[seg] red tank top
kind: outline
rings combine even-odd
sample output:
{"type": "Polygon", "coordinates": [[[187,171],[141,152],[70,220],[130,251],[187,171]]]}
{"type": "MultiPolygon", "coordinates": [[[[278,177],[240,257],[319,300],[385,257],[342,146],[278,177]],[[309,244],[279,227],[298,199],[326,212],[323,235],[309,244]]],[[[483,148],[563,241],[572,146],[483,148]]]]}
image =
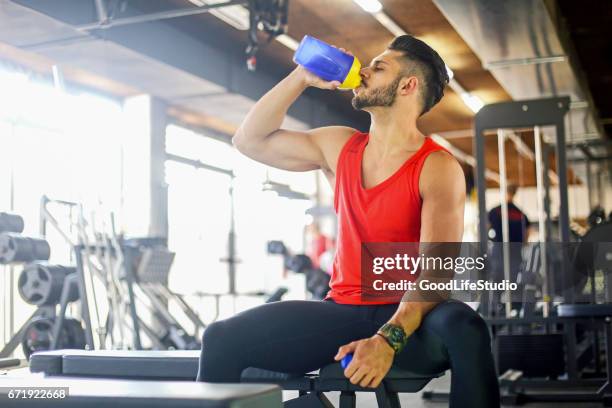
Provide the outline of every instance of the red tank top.
{"type": "Polygon", "coordinates": [[[422,201],[419,189],[419,176],[425,160],[432,151],[446,150],[427,137],[418,151],[413,154],[395,173],[374,187],[366,189],[363,186],[361,168],[363,153],[369,139],[369,134],[357,132],[347,142],[339,155],[336,172],[334,206],[338,220],[337,247],[330,284],[330,290],[326,296],[341,304],[383,304],[391,302],[377,301],[364,301],[361,297],[361,243],[366,242],[419,242],[420,234],[422,201]]]}

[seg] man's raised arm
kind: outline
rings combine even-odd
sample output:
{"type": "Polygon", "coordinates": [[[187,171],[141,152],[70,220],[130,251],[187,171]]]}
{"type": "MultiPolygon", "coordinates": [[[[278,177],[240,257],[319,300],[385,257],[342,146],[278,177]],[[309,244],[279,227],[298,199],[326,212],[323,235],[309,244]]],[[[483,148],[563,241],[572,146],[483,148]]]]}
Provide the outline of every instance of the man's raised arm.
{"type": "Polygon", "coordinates": [[[268,165],[286,170],[301,171],[320,169],[335,172],[335,161],[338,151],[337,145],[340,140],[345,141],[345,136],[352,134],[354,130],[350,128],[339,126],[334,126],[319,128],[304,132],[300,131],[285,130],[280,128],[289,108],[304,91],[309,86],[332,90],[337,88],[340,84],[336,81],[328,82],[319,78],[299,65],[294,71],[263,96],[252,108],[236,132],[232,140],[234,145],[240,152],[253,159],[268,165]]]}

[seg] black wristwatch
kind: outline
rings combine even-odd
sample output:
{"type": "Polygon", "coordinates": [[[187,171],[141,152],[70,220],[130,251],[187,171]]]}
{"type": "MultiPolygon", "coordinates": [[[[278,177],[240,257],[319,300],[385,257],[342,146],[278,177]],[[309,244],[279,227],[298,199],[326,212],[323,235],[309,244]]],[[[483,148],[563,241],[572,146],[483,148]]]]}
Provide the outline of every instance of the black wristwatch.
{"type": "Polygon", "coordinates": [[[403,349],[407,342],[407,337],[405,332],[401,326],[393,324],[386,323],[376,333],[385,339],[389,345],[393,348],[396,355],[403,349]]]}

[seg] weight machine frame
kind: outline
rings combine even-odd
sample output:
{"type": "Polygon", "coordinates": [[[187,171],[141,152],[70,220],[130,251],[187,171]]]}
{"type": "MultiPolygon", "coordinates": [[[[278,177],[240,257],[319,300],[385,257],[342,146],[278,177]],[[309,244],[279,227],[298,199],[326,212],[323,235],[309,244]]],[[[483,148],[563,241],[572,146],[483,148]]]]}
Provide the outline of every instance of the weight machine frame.
{"type": "MultiPolygon", "coordinates": [[[[114,231],[114,220],[110,219],[113,229],[112,237],[105,237],[92,230],[95,242],[91,243],[87,235],[86,225],[80,204],[61,200],[53,200],[43,195],[40,204],[40,235],[46,236],[48,224],[52,226],[70,247],[70,254],[76,265],[76,271],[65,278],[58,304],[39,307],[13,336],[0,352],[0,358],[9,357],[23,340],[27,326],[33,319],[42,317],[55,319],[52,326],[50,350],[56,349],[66,320],[66,312],[72,293],[77,292],[80,302],[79,317],[84,330],[85,348],[95,349],[95,343],[86,280],[86,269],[92,280],[92,291],[94,276],[104,283],[109,303],[109,313],[104,324],[98,322],[97,333],[100,343],[100,347],[104,349],[109,333],[113,342],[113,329],[116,324],[129,328],[132,333],[132,342],[125,343],[121,329],[121,348],[128,344],[130,348],[142,349],[140,329],[144,332],[151,341],[154,348],[166,349],[169,343],[178,348],[193,348],[195,344],[180,323],[163,308],[162,302],[175,301],[186,316],[194,325],[196,333],[206,326],[194,310],[186,303],[184,299],[159,283],[154,282],[144,283],[139,281],[139,274],[147,272],[143,263],[135,264],[136,257],[142,253],[141,248],[130,244],[130,240],[125,241],[117,238],[114,231]],[[50,202],[69,207],[70,211],[71,225],[77,225],[78,243],[65,231],[47,207],[50,202]],[[145,323],[135,310],[137,301],[146,306],[151,313],[167,330],[163,336],[159,334],[145,323]],[[116,278],[123,282],[123,290],[128,298],[127,305],[110,302],[117,293],[109,295],[108,291],[114,289],[108,285],[117,285],[116,278]],[[79,208],[78,221],[72,220],[72,210],[75,206],[79,208]],[[127,312],[119,310],[127,306],[127,312]],[[117,262],[110,263],[113,256],[117,262]]],[[[157,273],[167,273],[167,269],[172,262],[171,260],[151,270],[157,273]]],[[[146,262],[147,268],[155,267],[156,263],[146,262]]]]}
{"type": "MultiPolygon", "coordinates": [[[[538,186],[542,207],[540,214],[540,229],[544,228],[544,233],[540,235],[547,242],[551,240],[552,221],[550,203],[550,180],[548,174],[550,167],[550,152],[555,152],[559,194],[559,242],[570,243],[570,228],[568,194],[568,173],[565,130],[565,116],[569,110],[570,97],[555,97],[545,99],[509,102],[487,105],[476,114],[475,122],[474,148],[476,161],[475,178],[478,197],[480,250],[486,253],[488,236],[486,197],[485,160],[485,131],[491,129],[518,128],[534,128],[536,140],[536,166],[538,186]],[[555,126],[555,147],[542,143],[538,129],[543,126],[555,126]]],[[[582,320],[546,316],[538,319],[545,325],[562,324],[564,332],[567,380],[547,381],[517,378],[511,381],[507,381],[502,385],[509,385],[510,397],[528,400],[543,400],[560,401],[585,400],[600,401],[602,397],[586,393],[581,395],[567,391],[567,387],[575,385],[590,386],[603,384],[606,380],[585,379],[580,377],[577,365],[577,353],[576,324],[582,320]],[[541,394],[533,389],[542,388],[558,390],[557,395],[541,394]],[[520,393],[513,393],[516,388],[522,389],[520,393]]],[[[563,298],[565,303],[575,303],[575,294],[572,287],[568,264],[568,253],[561,251],[561,259],[560,270],[555,273],[561,273],[563,285],[563,298]]],[[[489,319],[489,325],[509,324],[509,327],[518,324],[528,324],[532,319],[489,319]]],[[[542,251],[543,268],[546,269],[547,250],[542,251]]],[[[547,282],[551,281],[550,273],[544,269],[545,278],[547,282]]],[[[591,319],[581,319],[586,323],[591,319]]],[[[507,217],[503,222],[507,224],[507,217]]]]}
{"type": "MultiPolygon", "coordinates": [[[[475,183],[477,191],[479,215],[479,248],[482,253],[487,253],[488,234],[486,198],[485,157],[485,131],[492,129],[515,128],[534,128],[544,126],[554,126],[556,131],[556,141],[554,149],[556,156],[556,165],[559,182],[559,242],[569,242],[570,237],[569,220],[567,166],[565,143],[565,115],[569,111],[570,97],[557,97],[544,99],[507,102],[498,103],[484,106],[475,116],[475,130],[473,146],[475,153],[476,164],[475,171],[475,183]]],[[[544,183],[545,195],[544,208],[547,223],[551,221],[549,194],[550,184],[547,174],[549,167],[548,154],[543,154],[544,158],[536,156],[536,161],[543,161],[544,183]]],[[[567,296],[566,301],[573,302],[573,294],[570,290],[569,278],[566,274],[566,265],[564,261],[561,272],[564,277],[564,297],[567,296]]],[[[548,152],[545,147],[543,151],[548,152]]]]}
{"type": "MultiPolygon", "coordinates": [[[[566,145],[565,130],[565,115],[569,111],[570,97],[557,97],[546,99],[506,102],[484,106],[476,115],[475,121],[474,150],[476,154],[475,182],[478,194],[480,251],[486,254],[488,235],[486,196],[485,161],[485,130],[508,128],[534,128],[542,126],[555,126],[555,142],[556,168],[558,173],[559,205],[559,241],[567,244],[570,240],[566,145]]],[[[569,322],[564,326],[566,330],[566,339],[567,355],[573,357],[566,360],[569,380],[579,379],[575,360],[576,350],[575,324],[569,322]]],[[[563,298],[566,303],[574,303],[574,294],[572,290],[571,279],[567,270],[568,260],[564,251],[562,251],[562,259],[560,272],[563,277],[563,298]]],[[[544,204],[546,227],[548,234],[551,220],[549,195],[550,183],[546,168],[544,180],[545,197],[544,204]]],[[[535,162],[541,161],[543,157],[537,156],[535,162]]],[[[547,256],[544,250],[542,259],[545,260],[547,256]]],[[[545,276],[549,279],[548,271],[544,270],[545,276]]],[[[546,235],[547,242],[551,236],[546,235]]],[[[506,218],[502,223],[508,223],[506,218]]],[[[548,154],[542,155],[547,158],[548,154]]],[[[545,167],[549,166],[546,161],[545,167]]]]}
{"type": "MultiPolygon", "coordinates": [[[[54,319],[51,349],[54,349],[57,345],[58,337],[62,330],[65,320],[65,315],[71,292],[76,284],[79,295],[78,299],[81,301],[81,317],[85,323],[85,337],[87,347],[93,348],[93,337],[91,333],[91,326],[87,302],[82,300],[86,298],[86,290],[83,276],[79,276],[79,271],[77,267],[77,272],[69,275],[64,280],[59,304],[60,308],[59,314],[57,311],[57,305],[39,306],[31,315],[3,348],[0,352],[0,358],[5,358],[11,355],[17,347],[21,344],[26,329],[28,325],[33,319],[41,317],[54,319]]],[[[71,208],[78,205],[72,202],[57,200],[51,200],[47,196],[43,195],[41,199],[39,225],[41,238],[45,238],[47,223],[48,221],[68,243],[72,245],[70,237],[59,227],[59,223],[46,207],[48,203],[56,203],[67,206],[71,208]]]]}
{"type": "MultiPolygon", "coordinates": [[[[569,110],[570,97],[554,97],[545,99],[505,102],[485,106],[475,115],[475,131],[473,143],[473,149],[475,153],[475,185],[477,190],[479,219],[479,249],[483,254],[488,252],[488,228],[486,198],[485,131],[513,128],[535,128],[536,139],[540,137],[539,126],[554,126],[556,131],[554,147],[543,143],[536,147],[536,163],[541,176],[539,180],[543,184],[541,192],[542,206],[540,225],[544,232],[547,242],[551,237],[552,223],[550,201],[550,181],[547,173],[550,168],[550,152],[555,152],[558,177],[559,199],[559,241],[567,244],[570,240],[567,165],[565,130],[565,116],[569,110]]],[[[493,327],[499,325],[521,325],[538,322],[548,327],[557,324],[562,324],[564,332],[567,376],[567,380],[534,380],[512,375],[507,379],[503,374],[500,378],[502,385],[509,393],[501,397],[518,402],[530,400],[569,401],[601,401],[601,396],[593,393],[585,393],[577,395],[566,388],[576,386],[601,386],[606,380],[580,378],[577,366],[576,324],[582,320],[545,316],[541,317],[494,319],[488,319],[488,324],[493,327]],[[536,392],[538,388],[559,391],[555,394],[536,392]]],[[[566,303],[574,303],[574,295],[567,265],[567,254],[562,250],[561,272],[563,279],[563,296],[566,303]]],[[[422,397],[430,400],[447,399],[449,394],[426,391],[422,397]]],[[[498,135],[499,147],[503,150],[503,133],[498,135]]],[[[502,218],[502,222],[507,224],[507,216],[502,218]]],[[[545,277],[549,280],[549,274],[544,270],[545,277]]],[[[506,162],[500,157],[500,165],[506,162]]],[[[548,255],[544,251],[543,260],[548,255]]],[[[589,323],[591,319],[581,319],[589,323]]],[[[485,316],[490,311],[484,310],[485,316]]]]}

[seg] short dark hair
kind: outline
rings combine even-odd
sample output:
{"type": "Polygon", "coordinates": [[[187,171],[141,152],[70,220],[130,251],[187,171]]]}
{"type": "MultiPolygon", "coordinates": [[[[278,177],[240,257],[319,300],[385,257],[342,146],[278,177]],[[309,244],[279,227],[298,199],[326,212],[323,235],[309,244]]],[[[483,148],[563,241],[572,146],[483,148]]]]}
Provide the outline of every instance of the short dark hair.
{"type": "Polygon", "coordinates": [[[444,61],[436,51],[424,42],[410,35],[403,35],[395,38],[388,47],[388,49],[402,52],[405,58],[413,64],[413,68],[408,73],[419,75],[424,82],[421,95],[422,109],[421,115],[427,112],[440,101],[444,93],[444,89],[449,80],[449,78],[444,61]]]}

